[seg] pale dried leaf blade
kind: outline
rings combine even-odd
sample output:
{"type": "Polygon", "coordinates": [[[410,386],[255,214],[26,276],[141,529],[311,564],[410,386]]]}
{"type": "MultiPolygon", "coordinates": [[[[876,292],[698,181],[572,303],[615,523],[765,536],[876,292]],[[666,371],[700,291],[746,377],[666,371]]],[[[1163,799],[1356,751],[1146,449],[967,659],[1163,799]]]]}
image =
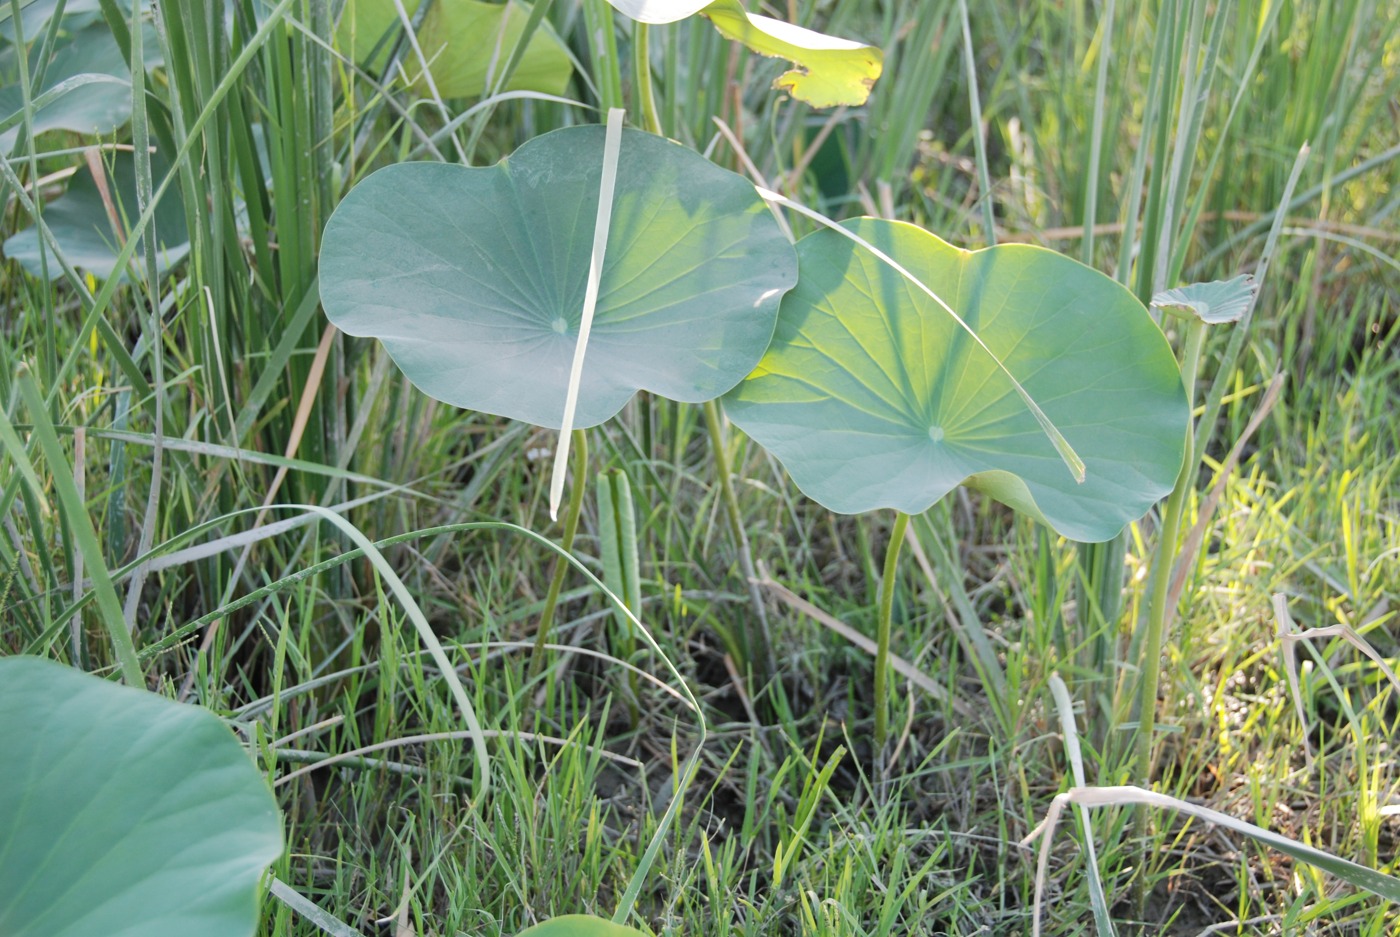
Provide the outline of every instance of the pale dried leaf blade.
{"type": "Polygon", "coordinates": [[[1041,930],[1040,920],[1046,867],[1054,831],[1059,815],[1067,803],[1089,807],[1142,805],[1173,810],[1253,838],[1263,845],[1282,852],[1296,860],[1315,866],[1354,886],[1391,901],[1400,901],[1400,879],[1326,852],[1224,813],[1143,788],[1125,785],[1075,788],[1054,798],[1042,824],[1023,840],[1023,845],[1041,836],[1039,863],[1033,907],[1032,937],[1039,937],[1041,930]]]}
{"type": "Polygon", "coordinates": [[[272,877],[269,883],[269,890],[272,895],[322,932],[333,937],[364,937],[359,931],[324,910],[279,879],[272,877]]]}
{"type": "Polygon", "coordinates": [[[1156,792],[1133,786],[1073,789],[1067,795],[1070,802],[1092,806],[1125,805],[1140,804],[1177,811],[1250,837],[1297,860],[1317,867],[1355,886],[1392,901],[1400,901],[1400,879],[1326,852],[1227,814],[1156,792]]]}
{"type": "Polygon", "coordinates": [[[1309,736],[1309,729],[1305,708],[1303,704],[1296,655],[1296,627],[1287,608],[1286,597],[1281,593],[1275,593],[1272,598],[1275,620],[1291,696],[1301,730],[1304,749],[1308,763],[1312,764],[1313,756],[1309,736]]]}
{"type": "Polygon", "coordinates": [[[1251,274],[1243,274],[1227,280],[1192,284],[1163,291],[1153,297],[1151,305],[1156,308],[1195,318],[1206,324],[1220,324],[1238,321],[1245,315],[1254,300],[1258,287],[1251,274]]]}
{"type": "Polygon", "coordinates": [[[596,307],[611,220],[624,113],[622,109],[612,108],[608,115],[592,253],[578,336],[568,383],[559,443],[556,450],[550,489],[550,518],[557,520],[567,469],[571,439],[585,354],[596,307]]]}
{"type": "MultiPolygon", "coordinates": [[[[765,577],[757,582],[758,586],[770,592],[780,600],[794,609],[823,625],[872,656],[876,651],[876,643],[848,625],[792,592],[780,583],[765,577]]],[[[939,702],[946,702],[960,715],[971,716],[974,712],[964,701],[950,695],[946,689],[898,655],[890,654],[890,667],[939,702]]]]}

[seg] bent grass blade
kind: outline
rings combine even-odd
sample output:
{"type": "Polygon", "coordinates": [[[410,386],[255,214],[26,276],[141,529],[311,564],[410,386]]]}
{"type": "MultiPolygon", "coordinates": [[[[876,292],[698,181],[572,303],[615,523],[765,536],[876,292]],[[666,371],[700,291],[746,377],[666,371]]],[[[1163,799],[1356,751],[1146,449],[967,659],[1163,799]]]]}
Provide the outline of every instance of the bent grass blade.
{"type": "Polygon", "coordinates": [[[1248,836],[1297,860],[1318,867],[1347,882],[1391,901],[1400,901],[1400,879],[1304,844],[1221,812],[1136,786],[1077,787],[1054,798],[1044,820],[1021,843],[1027,845],[1042,836],[1037,868],[1033,912],[1032,937],[1041,937],[1041,916],[1051,843],[1055,827],[1065,806],[1071,804],[1087,807],[1141,805],[1173,810],[1248,836]]]}

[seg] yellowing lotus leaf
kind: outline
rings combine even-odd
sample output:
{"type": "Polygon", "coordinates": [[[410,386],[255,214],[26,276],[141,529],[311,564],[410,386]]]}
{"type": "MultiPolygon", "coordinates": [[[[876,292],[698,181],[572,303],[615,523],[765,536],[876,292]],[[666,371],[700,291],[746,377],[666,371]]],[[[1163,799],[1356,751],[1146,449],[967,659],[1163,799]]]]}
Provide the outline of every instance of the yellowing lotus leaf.
{"type": "Polygon", "coordinates": [[[817,108],[863,104],[883,70],[883,53],[879,48],[827,35],[764,16],[748,13],[738,0],[716,0],[702,11],[721,33],[762,55],[786,59],[797,66],[776,79],[774,86],[817,108]]]}

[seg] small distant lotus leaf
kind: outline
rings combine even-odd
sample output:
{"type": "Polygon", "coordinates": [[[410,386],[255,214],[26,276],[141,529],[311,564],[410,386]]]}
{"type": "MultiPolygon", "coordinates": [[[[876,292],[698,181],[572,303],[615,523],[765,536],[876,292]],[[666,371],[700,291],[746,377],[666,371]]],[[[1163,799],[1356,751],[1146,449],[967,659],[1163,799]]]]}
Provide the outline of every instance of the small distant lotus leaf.
{"type": "Polygon", "coordinates": [[[119,686],[57,663],[32,657],[0,658],[0,901],[0,933],[12,937],[250,937],[256,928],[260,875],[284,848],[279,814],[265,782],[227,727],[209,712],[130,687],[119,686]]]}
{"type": "MultiPolygon", "coordinates": [[[[374,173],[348,193],[326,226],[321,256],[321,299],[331,321],[349,334],[379,337],[411,382],[446,403],[559,428],[584,300],[602,167],[603,126],[565,128],[534,138],[493,168],[474,168],[434,163],[399,164],[374,173]]],[[[797,281],[796,253],[749,182],[658,136],[628,130],[622,134],[610,233],[578,399],[575,426],[593,426],[613,416],[639,388],[688,403],[713,399],[739,382],[756,365],[770,339],[782,294],[797,281]]]]}
{"type": "Polygon", "coordinates": [[[641,931],[600,918],[588,915],[565,915],[553,918],[522,931],[517,937],[644,937],[641,931]]]}
{"type": "Polygon", "coordinates": [[[762,55],[786,59],[798,66],[775,79],[774,86],[817,108],[863,104],[882,72],[884,55],[879,48],[830,36],[775,19],[746,12],[739,0],[717,0],[703,10],[721,33],[762,55]]]}
{"type": "Polygon", "coordinates": [[[800,283],[784,300],[772,346],[753,373],[723,400],[729,418],[782,461],[801,490],[833,511],[853,514],[884,507],[920,514],[959,483],[978,489],[1080,541],[1106,541],[1170,490],[1182,461],[1189,412],[1175,360],[1161,331],[1130,292],[1104,275],[1046,249],[1012,244],[974,252],[961,250],[912,225],[861,218],[846,226],[903,266],[955,309],[1034,399],[1086,464],[1086,480],[1079,484],[1004,372],[949,314],[876,256],[835,231],[822,230],[799,241],[800,283]]]}
{"type": "MultiPolygon", "coordinates": [[[[85,166],[72,177],[67,192],[44,208],[44,219],[68,262],[100,279],[113,276],[121,245],[98,186],[89,169],[85,166]]],[[[182,261],[190,250],[184,208],[175,192],[167,192],[154,212],[158,270],[163,275],[182,261]]],[[[107,184],[123,230],[139,216],[133,155],[128,152],[111,153],[107,184]]],[[[44,268],[40,261],[38,230],[31,226],[13,235],[2,244],[5,256],[15,260],[32,275],[41,276],[44,268]]],[[[159,152],[151,158],[153,178],[158,182],[169,170],[168,160],[159,152]]],[[[51,256],[47,267],[50,276],[61,275],[51,256]]],[[[139,249],[135,255],[138,268],[143,254],[139,249]]]]}
{"type": "MultiPolygon", "coordinates": [[[[504,69],[529,17],[532,5],[518,0],[504,4],[461,0],[433,3],[419,27],[417,38],[439,96],[449,98],[481,96],[486,89],[489,69],[504,69]]],[[[337,44],[358,62],[380,69],[388,59],[388,44],[381,41],[395,32],[401,20],[394,0],[347,0],[337,30],[337,44]]],[[[564,93],[573,70],[566,48],[548,22],[542,22],[531,37],[521,60],[503,90],[528,90],[557,95],[564,93]]],[[[406,51],[399,60],[415,90],[426,95],[428,87],[416,52],[406,51]]],[[[411,21],[421,0],[407,0],[402,4],[411,21]]]]}
{"type": "Polygon", "coordinates": [[[1228,280],[1192,284],[1160,292],[1153,297],[1152,306],[1171,312],[1179,310],[1186,316],[1195,318],[1207,324],[1218,324],[1238,321],[1248,310],[1257,290],[1257,285],[1250,274],[1243,274],[1228,280]]]}
{"type": "MultiPolygon", "coordinates": [[[[35,134],[55,130],[66,130],[84,134],[109,134],[127,123],[131,117],[132,97],[130,73],[117,45],[105,24],[95,23],[78,31],[69,39],[58,45],[44,73],[44,81],[35,98],[79,75],[93,75],[93,79],[57,96],[31,114],[35,134]]],[[[13,124],[0,133],[0,151],[8,155],[16,140],[21,127],[10,119],[18,115],[24,107],[24,96],[19,82],[18,62],[7,62],[0,77],[0,124],[13,124]]]]}

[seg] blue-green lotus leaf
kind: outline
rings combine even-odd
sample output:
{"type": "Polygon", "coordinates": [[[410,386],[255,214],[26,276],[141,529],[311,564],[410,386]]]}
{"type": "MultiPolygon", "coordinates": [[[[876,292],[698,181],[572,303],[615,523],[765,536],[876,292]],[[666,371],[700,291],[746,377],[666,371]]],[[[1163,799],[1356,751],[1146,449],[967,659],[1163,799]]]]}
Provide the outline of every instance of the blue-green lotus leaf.
{"type": "Polygon", "coordinates": [[[0,935],[23,937],[250,937],[256,925],[260,877],[265,867],[282,853],[283,843],[279,814],[264,780],[227,727],[211,713],[134,688],[119,686],[50,661],[29,657],[0,658],[0,864],[0,935]]]}
{"type": "MultiPolygon", "coordinates": [[[[130,121],[132,106],[132,93],[129,69],[111,33],[102,22],[86,26],[58,44],[45,68],[43,85],[32,96],[37,97],[80,75],[93,76],[89,82],[76,85],[31,113],[31,122],[35,135],[52,130],[67,130],[83,134],[109,135],[130,121]]],[[[0,132],[0,151],[8,155],[21,129],[16,120],[25,104],[14,47],[10,47],[0,64],[0,123],[10,125],[0,132]]],[[[36,54],[31,54],[29,66],[31,75],[40,63],[36,54]]]]}
{"type": "MultiPolygon", "coordinates": [[[[91,273],[100,280],[113,276],[121,246],[98,184],[86,165],[75,174],[65,193],[44,208],[43,216],[65,258],[76,268],[91,273]]],[[[158,274],[162,276],[182,262],[191,250],[184,207],[177,192],[168,191],[158,204],[154,217],[158,274]]],[[[134,155],[126,151],[110,154],[106,175],[108,189],[124,230],[140,216],[134,155]]],[[[3,243],[3,252],[37,278],[47,269],[49,276],[59,276],[59,268],[50,255],[46,268],[41,259],[38,229],[33,225],[15,233],[3,243]]],[[[151,156],[152,175],[157,182],[169,172],[169,161],[163,153],[157,152],[151,156]]],[[[142,249],[135,253],[137,270],[144,276],[142,249]]]]}
{"type": "MultiPolygon", "coordinates": [[[[20,22],[27,45],[40,37],[58,8],[58,0],[20,0],[20,22]]],[[[70,31],[80,29],[101,18],[100,0],[66,0],[63,7],[64,29],[70,31]]],[[[11,3],[5,3],[0,10],[0,37],[10,43],[16,43],[16,32],[11,3]]]]}
{"type": "Polygon", "coordinates": [[[852,514],[883,507],[919,514],[960,483],[981,490],[1080,541],[1108,540],[1170,490],[1182,462],[1188,412],[1178,369],[1165,337],[1133,295],[1110,278],[1054,252],[1021,244],[963,251],[912,225],[861,218],[847,226],[903,266],[956,310],[1035,400],[1086,464],[1086,478],[1079,484],[1006,375],[944,309],[871,252],[834,231],[822,230],[799,241],[800,281],[784,300],[772,346],[753,373],[724,398],[729,418],[781,460],[800,489],[831,510],[852,514]]]}
{"type": "MultiPolygon", "coordinates": [[[[321,256],[320,294],[331,322],[350,334],[378,337],[410,380],[428,395],[456,405],[556,428],[561,426],[568,378],[583,306],[601,174],[604,127],[590,126],[558,130],[533,139],[493,168],[472,168],[434,163],[403,163],[376,172],[348,193],[326,226],[321,256]]],[[[687,403],[713,399],[736,384],[757,364],[772,334],[781,295],[797,281],[796,255],[751,184],[675,143],[643,132],[623,131],[612,219],[595,315],[580,385],[575,426],[593,426],[613,416],[640,388],[687,403]]]]}

